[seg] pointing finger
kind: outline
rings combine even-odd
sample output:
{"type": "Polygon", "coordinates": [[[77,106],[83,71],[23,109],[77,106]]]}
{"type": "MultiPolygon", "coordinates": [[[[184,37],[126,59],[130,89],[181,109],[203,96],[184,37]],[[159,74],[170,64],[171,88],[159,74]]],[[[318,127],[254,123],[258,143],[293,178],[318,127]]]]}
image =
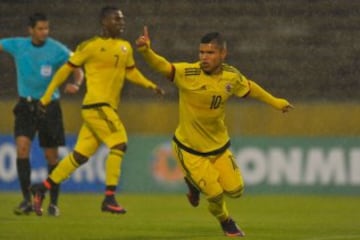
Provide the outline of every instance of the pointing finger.
{"type": "Polygon", "coordinates": [[[144,36],[147,40],[149,37],[148,30],[147,26],[144,26],[144,36]]]}

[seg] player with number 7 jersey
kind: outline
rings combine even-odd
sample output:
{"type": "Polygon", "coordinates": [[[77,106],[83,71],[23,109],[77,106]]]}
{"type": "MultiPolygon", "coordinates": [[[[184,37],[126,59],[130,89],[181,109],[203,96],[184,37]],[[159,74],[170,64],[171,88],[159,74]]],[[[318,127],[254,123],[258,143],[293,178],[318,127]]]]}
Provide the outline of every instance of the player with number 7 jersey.
{"type": "Polygon", "coordinates": [[[136,84],[152,90],[156,93],[163,94],[163,90],[158,88],[156,84],[144,77],[135,66],[131,45],[125,40],[121,38],[125,22],[123,13],[118,7],[106,6],[100,11],[100,20],[102,27],[102,34],[80,44],[72,57],[58,70],[40,101],[39,109],[46,110],[45,106],[49,103],[53,91],[63,82],[75,67],[85,67],[87,91],[83,101],[81,113],[83,121],[74,150],[64,158],[43,183],[32,185],[31,190],[34,196],[34,209],[37,215],[42,215],[42,204],[46,191],[55,187],[70,176],[75,170],[88,161],[90,157],[94,154],[101,144],[105,144],[109,150],[105,168],[105,195],[101,207],[101,211],[122,214],[127,211],[115,200],[115,193],[119,182],[121,171],[121,164],[126,151],[128,138],[123,124],[118,115],[117,111],[121,92],[126,79],[136,84]]]}
{"type": "MultiPolygon", "coordinates": [[[[76,66],[84,66],[87,82],[87,92],[83,100],[83,105],[92,104],[102,102],[106,102],[110,104],[112,108],[117,109],[119,102],[121,91],[125,81],[126,72],[135,67],[131,45],[126,41],[122,39],[110,38],[104,38],[100,36],[97,36],[80,44],[74,54],[69,60],[69,64],[76,66]]],[[[148,81],[144,87],[152,87],[155,85],[148,81]]]]}

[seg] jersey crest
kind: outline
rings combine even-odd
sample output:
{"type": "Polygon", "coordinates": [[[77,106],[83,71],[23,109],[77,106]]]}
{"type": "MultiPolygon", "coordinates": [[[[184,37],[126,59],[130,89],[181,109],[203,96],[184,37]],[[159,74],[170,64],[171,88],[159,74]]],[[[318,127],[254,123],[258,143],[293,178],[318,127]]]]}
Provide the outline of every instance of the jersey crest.
{"type": "Polygon", "coordinates": [[[231,83],[227,83],[225,86],[225,90],[229,93],[231,93],[233,88],[232,84],[231,83]]]}
{"type": "Polygon", "coordinates": [[[128,50],[126,46],[121,46],[120,48],[123,53],[126,53],[128,50]]]}

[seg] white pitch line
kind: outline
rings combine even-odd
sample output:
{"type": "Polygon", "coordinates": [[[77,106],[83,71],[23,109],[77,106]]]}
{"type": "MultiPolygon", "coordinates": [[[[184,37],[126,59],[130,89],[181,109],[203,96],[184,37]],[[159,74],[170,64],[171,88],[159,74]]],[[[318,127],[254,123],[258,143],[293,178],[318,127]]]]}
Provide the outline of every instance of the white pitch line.
{"type": "Polygon", "coordinates": [[[340,236],[335,236],[319,237],[303,239],[304,240],[340,240],[355,239],[360,240],[360,235],[338,235],[340,236]]]}

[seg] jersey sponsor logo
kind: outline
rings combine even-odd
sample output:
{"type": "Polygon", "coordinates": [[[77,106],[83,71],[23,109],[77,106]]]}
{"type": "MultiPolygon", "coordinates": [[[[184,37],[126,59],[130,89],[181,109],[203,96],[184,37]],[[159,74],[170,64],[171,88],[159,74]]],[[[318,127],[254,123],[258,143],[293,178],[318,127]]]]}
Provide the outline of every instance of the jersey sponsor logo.
{"type": "Polygon", "coordinates": [[[105,52],[106,50],[103,46],[100,50],[101,52],[105,52]]]}

